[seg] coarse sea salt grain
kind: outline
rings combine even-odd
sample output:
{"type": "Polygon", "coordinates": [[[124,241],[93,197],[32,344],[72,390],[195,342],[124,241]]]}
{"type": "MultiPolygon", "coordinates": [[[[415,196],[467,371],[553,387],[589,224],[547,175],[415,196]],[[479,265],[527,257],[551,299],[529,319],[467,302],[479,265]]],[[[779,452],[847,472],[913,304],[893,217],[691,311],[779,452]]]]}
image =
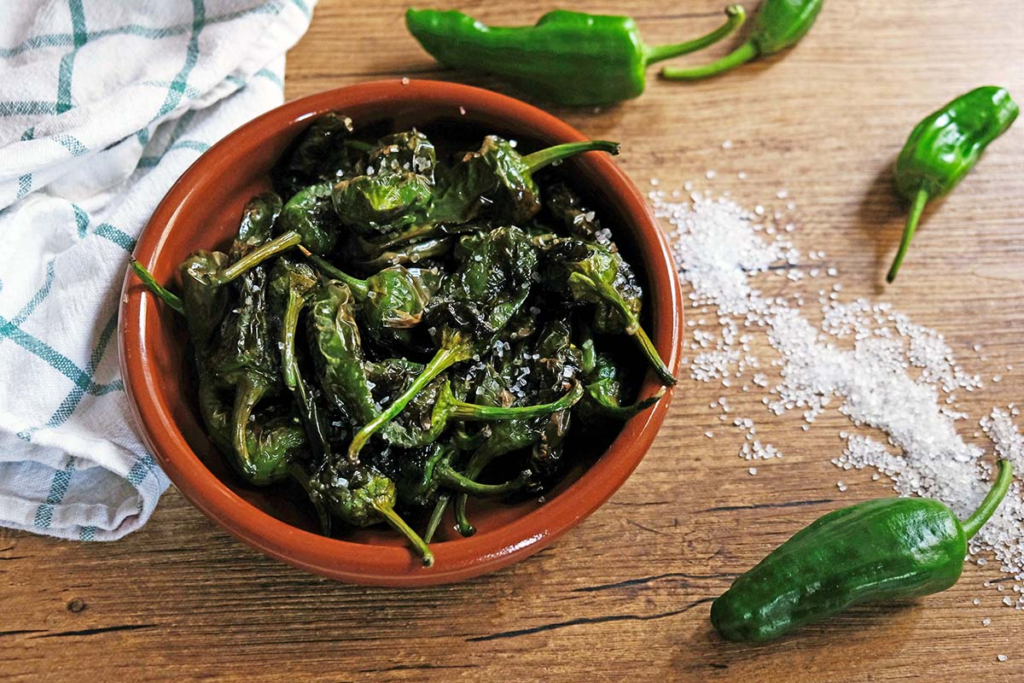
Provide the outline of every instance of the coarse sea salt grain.
{"type": "MultiPolygon", "coordinates": [[[[837,410],[858,427],[874,428],[875,435],[842,432],[843,451],[831,461],[844,470],[870,468],[890,480],[899,496],[917,495],[941,500],[963,519],[978,505],[988,490],[994,469],[981,448],[965,443],[955,427],[968,416],[948,405],[957,390],[971,392],[982,387],[980,376],[966,372],[941,334],[917,324],[888,304],[861,299],[840,301],[841,285],[819,291],[820,316],[805,310],[800,278],[793,279],[792,291],[766,280],[774,270],[782,275],[801,266],[801,254],[792,241],[798,232],[776,228],[798,224],[775,210],[748,210],[726,197],[714,198],[687,183],[688,201],[668,201],[662,194],[652,199],[656,215],[664,221],[671,238],[678,269],[687,286],[690,305],[719,324],[691,330],[695,353],[688,364],[692,379],[704,382],[751,378],[771,416],[800,410],[805,432],[825,410],[837,410]],[[755,338],[772,347],[771,359],[750,350],[755,338]]],[[[995,515],[968,546],[975,561],[981,553],[993,555],[1001,569],[1016,581],[1005,603],[1024,610],[1021,583],[1024,579],[1024,507],[1018,479],[995,515]]],[[[1012,404],[1008,410],[997,408],[979,422],[1000,456],[1011,461],[1016,472],[1024,472],[1024,441],[1012,419],[1021,412],[1012,404]]],[[[757,428],[749,418],[732,422],[747,432],[739,456],[747,461],[780,458],[776,447],[753,440],[757,428]]],[[[824,251],[807,251],[812,262],[826,259],[824,251]]],[[[724,396],[718,402],[725,423],[728,406],[724,396]]],[[[834,279],[840,272],[832,265],[825,272],[834,279]]],[[[836,486],[844,492],[848,485],[841,481],[836,486]]]]}

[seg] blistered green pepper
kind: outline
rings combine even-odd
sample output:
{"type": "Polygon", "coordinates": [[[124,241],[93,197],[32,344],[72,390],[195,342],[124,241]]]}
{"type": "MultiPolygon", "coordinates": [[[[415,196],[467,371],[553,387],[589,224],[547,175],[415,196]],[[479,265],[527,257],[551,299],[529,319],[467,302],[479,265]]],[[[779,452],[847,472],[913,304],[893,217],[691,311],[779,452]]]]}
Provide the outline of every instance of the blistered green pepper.
{"type": "Polygon", "coordinates": [[[434,379],[456,363],[467,360],[489,346],[492,337],[502,329],[523,304],[529,294],[537,263],[536,253],[525,233],[516,227],[509,227],[462,239],[455,255],[460,261],[459,268],[445,278],[437,295],[431,302],[428,314],[432,324],[440,327],[441,344],[435,355],[409,387],[382,412],[370,421],[354,436],[349,448],[349,456],[354,459],[370,437],[401,412],[416,395],[434,379]],[[477,330],[479,334],[471,334],[468,330],[477,330]]]}
{"type": "Polygon", "coordinates": [[[436,441],[451,421],[476,422],[496,422],[531,419],[548,415],[565,413],[575,405],[583,395],[583,386],[575,382],[568,382],[560,395],[550,397],[550,402],[509,407],[476,404],[459,399],[453,394],[450,381],[438,378],[417,395],[402,414],[408,421],[396,419],[388,423],[382,433],[389,442],[403,448],[420,448],[436,441]]]}
{"type": "Polygon", "coordinates": [[[541,207],[540,195],[533,174],[551,164],[588,151],[603,151],[615,155],[619,149],[618,143],[601,140],[567,143],[551,147],[523,156],[518,153],[511,142],[494,135],[487,136],[478,151],[467,154],[438,181],[438,194],[430,216],[436,223],[464,223],[482,214],[521,225],[537,214],[541,207]]]}
{"type": "Polygon", "coordinates": [[[345,178],[360,175],[367,164],[365,143],[350,139],[353,129],[351,118],[332,112],[317,118],[297,140],[290,150],[276,165],[273,173],[276,187],[286,196],[291,197],[303,188],[325,182],[333,184],[345,178]]]}
{"type": "Polygon", "coordinates": [[[735,581],[727,592],[712,603],[711,622],[724,638],[737,641],[760,642],[780,637],[794,628],[832,616],[856,604],[918,597],[943,591],[955,584],[961,575],[969,541],[992,516],[1009,489],[1013,470],[1007,461],[999,461],[999,473],[989,494],[971,516],[961,523],[951,509],[938,501],[918,498],[894,498],[874,500],[833,511],[803,529],[735,581]]]}
{"type": "Polygon", "coordinates": [[[927,117],[915,127],[896,161],[894,176],[898,193],[912,205],[896,257],[887,275],[887,282],[893,282],[907,251],[926,203],[951,191],[974,166],[987,146],[1006,131],[1018,116],[1019,108],[1005,89],[993,86],[983,86],[960,96],[927,117]]]}
{"type": "Polygon", "coordinates": [[[593,325],[596,331],[603,333],[626,333],[636,342],[663,383],[672,386],[676,380],[639,322],[642,292],[631,269],[618,252],[602,245],[581,240],[564,238],[554,240],[544,247],[541,274],[541,284],[550,291],[560,293],[573,301],[593,304],[595,308],[593,325]]]}
{"type": "Polygon", "coordinates": [[[378,415],[379,409],[373,398],[369,385],[359,329],[355,319],[354,298],[348,286],[343,283],[331,281],[317,288],[312,297],[307,318],[309,339],[320,384],[327,398],[353,422],[361,424],[372,420],[378,415]]]}
{"type": "Polygon", "coordinates": [[[329,432],[313,391],[307,385],[300,369],[295,342],[301,313],[311,298],[318,285],[316,275],[308,265],[294,263],[282,257],[275,264],[270,274],[268,302],[276,327],[282,380],[285,386],[293,395],[303,423],[310,445],[314,447],[317,457],[330,459],[329,432]]]}
{"type": "Polygon", "coordinates": [[[436,161],[434,147],[422,133],[411,131],[389,136],[378,142],[378,146],[370,155],[365,174],[341,181],[332,189],[332,201],[339,220],[358,234],[369,236],[393,233],[409,226],[425,222],[433,199],[433,172],[436,161]]]}
{"type": "Polygon", "coordinates": [[[582,356],[581,365],[586,378],[586,393],[579,406],[580,418],[590,423],[595,423],[607,418],[626,420],[655,405],[665,393],[665,386],[649,398],[630,404],[624,404],[628,399],[625,395],[625,371],[609,354],[597,352],[588,326],[583,326],[582,340],[580,345],[582,356]]]}
{"type": "Polygon", "coordinates": [[[385,522],[404,536],[421,559],[424,566],[429,567],[433,565],[434,557],[428,546],[394,509],[397,499],[395,484],[389,478],[372,468],[361,466],[342,460],[328,464],[312,476],[297,472],[297,476],[318,509],[322,508],[351,526],[364,527],[385,522]]]}
{"type": "Polygon", "coordinates": [[[646,66],[657,62],[708,47],[728,35],[743,23],[745,14],[741,5],[731,5],[726,10],[727,19],[724,25],[704,36],[680,44],[648,46],[643,43],[633,18],[618,16],[596,15],[564,10],[549,11],[534,26],[512,27],[490,27],[460,12],[410,9],[405,16],[408,29],[428,53],[447,66],[491,74],[539,97],[566,105],[610,104],[639,96],[644,91],[646,66]]]}
{"type": "Polygon", "coordinates": [[[440,285],[440,277],[435,271],[427,269],[409,269],[400,265],[385,268],[364,280],[351,276],[321,257],[309,255],[310,260],[320,272],[327,276],[341,281],[348,285],[352,293],[361,306],[360,315],[368,332],[381,342],[398,341],[405,344],[410,344],[410,329],[419,324],[426,306],[440,285]]]}
{"type": "Polygon", "coordinates": [[[753,20],[753,28],[746,42],[728,55],[710,64],[699,67],[664,67],[660,75],[671,80],[695,80],[721,74],[756,58],[771,55],[793,46],[808,33],[824,4],[824,0],[763,0],[753,20]]]}

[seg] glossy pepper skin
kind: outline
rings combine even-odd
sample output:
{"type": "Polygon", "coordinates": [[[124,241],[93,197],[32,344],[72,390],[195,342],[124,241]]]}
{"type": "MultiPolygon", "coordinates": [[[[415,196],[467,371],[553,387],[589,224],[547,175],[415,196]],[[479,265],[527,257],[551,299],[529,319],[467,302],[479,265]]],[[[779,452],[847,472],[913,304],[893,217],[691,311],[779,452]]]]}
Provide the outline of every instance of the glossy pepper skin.
{"type": "Polygon", "coordinates": [[[428,53],[447,66],[492,74],[539,98],[565,105],[597,105],[613,103],[637,97],[645,90],[645,68],[652,63],[702,49],[722,39],[743,23],[745,16],[742,6],[733,5],[726,9],[727,19],[723,26],[702,37],[681,44],[653,47],[644,45],[634,21],[629,17],[587,14],[573,11],[557,10],[547,13],[533,26],[511,27],[490,27],[460,12],[410,9],[405,16],[408,29],[428,53]]]}
{"type": "Polygon", "coordinates": [[[524,303],[530,292],[537,264],[537,255],[527,235],[517,227],[502,227],[489,232],[463,237],[454,253],[460,263],[457,269],[445,277],[437,294],[431,301],[426,313],[427,321],[440,329],[440,345],[433,357],[407,389],[376,417],[365,424],[353,438],[349,447],[349,458],[355,460],[372,435],[397,416],[422,389],[454,364],[467,360],[487,347],[495,335],[502,330],[524,303]]]}
{"type": "Polygon", "coordinates": [[[660,74],[670,80],[696,80],[721,74],[754,59],[776,53],[793,46],[809,32],[824,4],[824,0],[764,0],[757,10],[748,40],[728,55],[710,64],[699,67],[681,68],[665,67],[660,74]]]}
{"type": "Polygon", "coordinates": [[[914,128],[896,161],[895,170],[895,182],[898,193],[912,205],[899,249],[887,277],[888,282],[893,282],[907,251],[926,203],[951,191],[974,166],[987,146],[1006,131],[1018,116],[1019,108],[1004,88],[992,86],[983,86],[958,97],[927,117],[914,128]]]}
{"type": "Polygon", "coordinates": [[[389,136],[379,141],[377,148],[370,153],[365,174],[337,182],[332,191],[332,200],[335,211],[343,224],[360,235],[373,235],[386,234],[426,221],[426,215],[433,200],[433,171],[436,161],[434,147],[422,133],[413,131],[389,136]]]}
{"type": "Polygon", "coordinates": [[[1007,461],[1000,461],[996,482],[978,509],[963,524],[944,504],[930,499],[902,498],[872,500],[829,513],[802,530],[734,582],[730,589],[712,603],[711,620],[716,630],[729,641],[760,642],[778,638],[794,628],[832,616],[856,604],[918,597],[942,591],[954,585],[961,575],[968,542],[996,510],[1010,486],[1013,470],[1007,461]]]}
{"type": "Polygon", "coordinates": [[[498,136],[486,136],[479,150],[464,155],[439,182],[438,196],[431,213],[432,220],[445,224],[461,224],[482,216],[521,225],[535,216],[541,209],[540,193],[532,174],[554,163],[578,154],[590,151],[604,151],[616,156],[619,151],[619,143],[599,140],[559,144],[524,156],[517,151],[513,143],[498,136]]]}
{"type": "Polygon", "coordinates": [[[677,381],[660,356],[653,343],[641,325],[638,318],[642,303],[642,291],[631,268],[618,252],[602,244],[571,238],[558,238],[544,244],[540,281],[542,287],[573,302],[592,305],[594,309],[593,325],[595,330],[602,333],[625,333],[631,337],[648,359],[649,363],[664,384],[674,385],[677,381]]]}

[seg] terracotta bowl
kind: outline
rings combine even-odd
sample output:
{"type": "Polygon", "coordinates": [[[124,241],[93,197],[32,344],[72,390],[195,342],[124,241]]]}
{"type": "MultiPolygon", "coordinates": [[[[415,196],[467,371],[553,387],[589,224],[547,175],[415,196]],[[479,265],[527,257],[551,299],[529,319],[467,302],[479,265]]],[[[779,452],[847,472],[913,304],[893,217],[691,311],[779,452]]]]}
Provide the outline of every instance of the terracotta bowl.
{"type": "MultiPolygon", "coordinates": [[[[423,568],[397,535],[385,527],[329,538],[319,535],[307,499],[286,486],[255,490],[238,479],[206,439],[195,410],[196,391],[183,324],[129,275],[124,284],[119,331],[121,369],[144,441],[180,492],[211,519],[253,547],[296,566],[338,580],[367,584],[413,586],[457,581],[496,570],[538,552],[596,510],[622,485],[644,456],[663,421],[671,397],[667,394],[654,408],[628,421],[618,434],[599,444],[579,444],[583,463],[541,501],[536,498],[512,504],[494,503],[469,509],[478,532],[470,538],[459,538],[448,519],[432,546],[436,560],[433,568],[423,568]]],[[[561,120],[522,102],[489,91],[450,83],[385,81],[332,90],[288,103],[242,126],[204,154],[168,192],[139,239],[134,256],[163,283],[175,283],[177,265],[193,250],[224,247],[235,233],[244,204],[253,195],[269,187],[268,171],[293,139],[317,116],[336,109],[351,117],[358,128],[373,133],[416,126],[435,139],[451,139],[469,149],[487,132],[518,140],[522,151],[586,138],[561,120]]],[[[682,321],[681,295],[669,248],[642,196],[607,154],[591,153],[571,160],[554,171],[576,186],[596,208],[644,282],[647,294],[645,326],[671,369],[676,370],[682,321]]],[[[652,395],[660,386],[649,372],[640,393],[652,395]]]]}

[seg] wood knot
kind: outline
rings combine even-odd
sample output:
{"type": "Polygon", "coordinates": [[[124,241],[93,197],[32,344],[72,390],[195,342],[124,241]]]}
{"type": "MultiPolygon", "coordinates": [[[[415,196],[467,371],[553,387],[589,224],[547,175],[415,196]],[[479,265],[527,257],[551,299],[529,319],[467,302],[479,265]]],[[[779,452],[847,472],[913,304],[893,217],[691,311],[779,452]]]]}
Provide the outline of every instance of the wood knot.
{"type": "Polygon", "coordinates": [[[85,602],[78,598],[74,598],[67,603],[67,610],[73,613],[79,613],[85,610],[87,606],[85,602]]]}

